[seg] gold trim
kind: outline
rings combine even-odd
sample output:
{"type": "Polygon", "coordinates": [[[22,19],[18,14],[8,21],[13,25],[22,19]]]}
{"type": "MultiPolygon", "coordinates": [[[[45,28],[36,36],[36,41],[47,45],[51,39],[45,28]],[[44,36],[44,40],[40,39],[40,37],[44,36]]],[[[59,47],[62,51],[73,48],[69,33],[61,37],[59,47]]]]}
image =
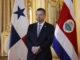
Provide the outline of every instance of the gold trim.
{"type": "Polygon", "coordinates": [[[46,16],[46,20],[48,23],[48,0],[45,0],[45,4],[46,16]]]}

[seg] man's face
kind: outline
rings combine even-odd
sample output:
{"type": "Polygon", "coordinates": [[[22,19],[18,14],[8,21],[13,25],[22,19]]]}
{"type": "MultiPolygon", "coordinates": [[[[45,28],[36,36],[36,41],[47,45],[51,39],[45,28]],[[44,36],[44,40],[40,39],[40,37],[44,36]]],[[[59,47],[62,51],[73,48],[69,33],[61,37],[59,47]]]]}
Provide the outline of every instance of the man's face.
{"type": "Polygon", "coordinates": [[[44,21],[45,17],[45,15],[43,11],[37,11],[36,14],[36,20],[41,23],[44,21]]]}

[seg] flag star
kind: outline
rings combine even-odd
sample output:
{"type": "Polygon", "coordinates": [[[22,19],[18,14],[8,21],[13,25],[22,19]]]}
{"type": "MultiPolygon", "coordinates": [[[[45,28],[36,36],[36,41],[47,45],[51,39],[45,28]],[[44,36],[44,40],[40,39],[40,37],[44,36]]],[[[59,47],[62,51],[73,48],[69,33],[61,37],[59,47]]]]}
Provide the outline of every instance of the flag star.
{"type": "Polygon", "coordinates": [[[74,1],[72,0],[71,0],[72,2],[74,1]]]}
{"type": "Polygon", "coordinates": [[[15,12],[13,13],[18,15],[18,20],[20,17],[21,16],[25,16],[23,12],[24,12],[25,8],[21,9],[20,8],[18,5],[18,10],[15,12]]]}

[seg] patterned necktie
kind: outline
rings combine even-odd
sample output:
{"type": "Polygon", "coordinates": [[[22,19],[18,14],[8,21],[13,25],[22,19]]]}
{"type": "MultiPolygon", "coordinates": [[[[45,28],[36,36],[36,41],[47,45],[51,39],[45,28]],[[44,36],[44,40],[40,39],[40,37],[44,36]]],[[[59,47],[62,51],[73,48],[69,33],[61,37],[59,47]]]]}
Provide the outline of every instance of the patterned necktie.
{"type": "Polygon", "coordinates": [[[39,36],[40,32],[41,25],[39,23],[38,29],[37,36],[39,36]]]}

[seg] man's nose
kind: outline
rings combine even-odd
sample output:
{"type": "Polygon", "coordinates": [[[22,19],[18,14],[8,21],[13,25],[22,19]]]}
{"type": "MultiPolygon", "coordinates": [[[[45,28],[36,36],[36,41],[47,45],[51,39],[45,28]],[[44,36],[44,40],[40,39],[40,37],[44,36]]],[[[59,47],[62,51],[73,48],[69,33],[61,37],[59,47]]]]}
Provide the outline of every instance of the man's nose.
{"type": "Polygon", "coordinates": [[[40,18],[40,16],[36,16],[39,18],[40,18]]]}

